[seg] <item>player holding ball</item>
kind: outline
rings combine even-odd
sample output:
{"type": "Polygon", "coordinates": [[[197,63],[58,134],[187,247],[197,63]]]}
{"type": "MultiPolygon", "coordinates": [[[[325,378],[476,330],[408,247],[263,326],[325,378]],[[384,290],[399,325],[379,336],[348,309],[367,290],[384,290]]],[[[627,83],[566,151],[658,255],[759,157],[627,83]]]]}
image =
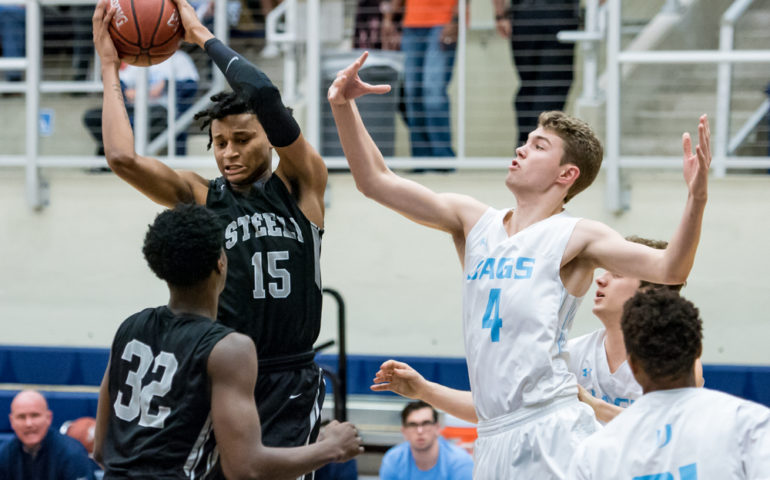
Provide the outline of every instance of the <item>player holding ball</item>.
{"type": "Polygon", "coordinates": [[[175,0],[184,32],[184,40],[202,47],[225,75],[234,92],[214,95],[212,107],[196,115],[209,130],[210,143],[221,176],[210,181],[191,171],[175,171],[159,160],[137,154],[118,79],[119,58],[108,31],[116,10],[107,0],[100,0],[93,18],[95,48],[101,59],[104,90],[102,126],[106,159],[113,172],[153,201],[170,208],[180,203],[194,203],[207,206],[219,219],[228,266],[225,288],[219,298],[218,321],[253,339],[259,359],[255,396],[265,446],[289,447],[315,442],[319,428],[319,414],[325,393],[322,372],[314,362],[313,346],[320,331],[321,309],[320,242],[324,220],[323,197],[328,174],[322,158],[303,136],[289,110],[283,105],[279,91],[262,71],[214,37],[199,21],[193,8],[184,0],[175,0]],[[271,168],[273,147],[281,160],[276,169],[271,168]]]}

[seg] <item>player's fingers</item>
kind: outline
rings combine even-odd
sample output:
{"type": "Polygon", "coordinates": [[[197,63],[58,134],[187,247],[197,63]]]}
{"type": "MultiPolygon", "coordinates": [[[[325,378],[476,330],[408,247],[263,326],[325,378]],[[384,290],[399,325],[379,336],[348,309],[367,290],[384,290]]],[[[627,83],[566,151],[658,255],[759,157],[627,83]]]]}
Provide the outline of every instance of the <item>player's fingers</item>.
{"type": "Polygon", "coordinates": [[[391,90],[391,86],[386,84],[378,85],[372,85],[366,82],[362,82],[363,85],[369,92],[377,94],[383,94],[387,93],[391,90]]]}
{"type": "Polygon", "coordinates": [[[691,139],[689,133],[684,133],[682,137],[683,152],[685,157],[685,158],[689,158],[692,154],[692,146],[691,139]]]}
{"type": "Polygon", "coordinates": [[[710,141],[707,129],[708,128],[704,121],[699,126],[699,145],[703,153],[706,157],[710,157],[710,141]]]}

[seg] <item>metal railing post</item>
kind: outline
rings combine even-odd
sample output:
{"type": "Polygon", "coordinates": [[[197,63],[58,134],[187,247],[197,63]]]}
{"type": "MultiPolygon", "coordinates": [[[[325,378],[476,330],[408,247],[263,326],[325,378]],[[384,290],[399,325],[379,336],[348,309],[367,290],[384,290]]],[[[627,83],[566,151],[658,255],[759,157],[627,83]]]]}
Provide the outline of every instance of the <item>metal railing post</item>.
{"type": "Polygon", "coordinates": [[[26,167],[25,173],[27,198],[29,206],[34,209],[39,210],[43,208],[47,202],[44,192],[45,188],[41,179],[38,163],[39,147],[39,118],[42,42],[42,28],[40,3],[37,1],[27,2],[25,22],[26,28],[25,38],[27,63],[26,68],[26,91],[25,95],[26,119],[26,135],[25,139],[26,167]]]}
{"type": "Polygon", "coordinates": [[[620,33],[621,19],[621,0],[608,0],[608,23],[606,49],[606,72],[607,76],[606,99],[606,125],[605,156],[604,160],[606,173],[606,205],[609,211],[617,213],[622,211],[622,206],[619,163],[620,155],[620,136],[621,132],[620,125],[620,67],[619,58],[621,43],[620,33]]]}
{"type": "Polygon", "coordinates": [[[457,56],[458,79],[457,144],[457,158],[461,160],[465,158],[466,154],[466,116],[467,82],[466,67],[467,37],[466,12],[467,0],[460,0],[458,7],[458,24],[459,28],[456,54],[457,56]]]}
{"type": "Polygon", "coordinates": [[[306,19],[307,24],[306,49],[307,54],[306,63],[306,86],[305,90],[307,97],[306,109],[307,108],[305,127],[303,131],[305,137],[317,150],[321,150],[320,117],[320,103],[322,99],[320,94],[321,76],[321,47],[321,40],[319,23],[321,15],[320,8],[320,0],[307,0],[306,19]]]}

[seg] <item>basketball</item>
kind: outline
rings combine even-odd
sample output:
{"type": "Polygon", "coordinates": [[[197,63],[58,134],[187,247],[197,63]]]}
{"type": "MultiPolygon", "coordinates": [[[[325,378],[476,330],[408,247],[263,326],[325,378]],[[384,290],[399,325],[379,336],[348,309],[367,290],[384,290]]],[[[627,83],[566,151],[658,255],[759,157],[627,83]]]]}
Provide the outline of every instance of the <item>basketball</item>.
{"type": "Polygon", "coordinates": [[[85,447],[89,454],[93,454],[94,444],[95,418],[90,417],[82,417],[70,422],[64,429],[66,430],[63,433],[79,441],[85,447]]]}
{"type": "Polygon", "coordinates": [[[110,5],[116,9],[115,14],[109,26],[109,32],[117,50],[119,57],[128,64],[139,66],[148,66],[159,63],[167,59],[178,49],[180,41],[183,37],[183,31],[178,11],[175,4],[170,0],[110,0],[110,5]]]}

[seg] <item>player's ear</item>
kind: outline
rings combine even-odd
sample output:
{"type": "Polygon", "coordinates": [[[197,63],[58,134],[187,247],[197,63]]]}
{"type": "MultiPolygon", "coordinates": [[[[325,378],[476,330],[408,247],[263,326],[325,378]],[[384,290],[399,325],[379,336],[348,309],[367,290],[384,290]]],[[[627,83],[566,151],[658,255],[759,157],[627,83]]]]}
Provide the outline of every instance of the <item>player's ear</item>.
{"type": "Polygon", "coordinates": [[[227,270],[227,258],[224,249],[222,249],[220,255],[220,256],[217,262],[217,269],[216,267],[217,273],[218,273],[223,276],[226,276],[227,270]]]}
{"type": "Polygon", "coordinates": [[[580,172],[579,167],[571,163],[567,163],[560,166],[560,173],[557,182],[566,185],[572,185],[579,178],[580,172]]]}

